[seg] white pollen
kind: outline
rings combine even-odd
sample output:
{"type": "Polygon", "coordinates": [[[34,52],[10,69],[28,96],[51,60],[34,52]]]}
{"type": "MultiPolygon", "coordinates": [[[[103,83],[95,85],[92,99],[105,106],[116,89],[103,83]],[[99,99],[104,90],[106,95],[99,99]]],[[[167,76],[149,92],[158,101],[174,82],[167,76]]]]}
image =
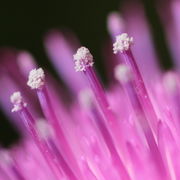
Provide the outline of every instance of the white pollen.
{"type": "Polygon", "coordinates": [[[38,134],[39,134],[41,138],[45,139],[49,137],[53,136],[53,129],[52,128],[48,123],[46,119],[38,119],[36,122],[36,128],[38,132],[38,134]]]}
{"type": "Polygon", "coordinates": [[[121,64],[119,66],[118,64],[115,68],[115,73],[114,71],[115,78],[119,81],[123,83],[125,83],[129,82],[132,78],[132,73],[130,69],[127,65],[121,64]]]}
{"type": "Polygon", "coordinates": [[[94,63],[93,61],[93,57],[89,50],[85,47],[82,47],[78,49],[76,54],[73,56],[75,65],[75,70],[76,72],[81,71],[87,71],[85,70],[89,67],[92,67],[94,63]]]}
{"type": "Polygon", "coordinates": [[[34,69],[30,71],[29,75],[29,79],[28,80],[27,85],[31,87],[31,89],[40,89],[44,86],[45,82],[45,76],[44,72],[42,68],[37,68],[39,69],[34,69]]]}
{"type": "Polygon", "coordinates": [[[163,81],[164,86],[166,90],[170,93],[176,92],[178,88],[178,83],[177,78],[175,73],[171,72],[167,72],[164,76],[163,81]]]}
{"type": "Polygon", "coordinates": [[[133,43],[133,38],[128,36],[128,35],[127,33],[123,33],[120,35],[116,36],[116,41],[113,45],[113,50],[114,54],[117,54],[118,52],[122,52],[121,53],[125,51],[129,50],[130,47],[133,43]]]}
{"type": "Polygon", "coordinates": [[[88,89],[82,89],[84,90],[80,91],[79,96],[78,96],[80,104],[85,108],[89,109],[92,105],[93,99],[92,93],[91,89],[87,88],[88,89]]]}
{"type": "Polygon", "coordinates": [[[15,92],[11,95],[10,100],[11,102],[14,106],[12,110],[12,112],[16,112],[21,110],[22,108],[27,106],[27,103],[25,103],[22,97],[20,92],[15,92]]]}

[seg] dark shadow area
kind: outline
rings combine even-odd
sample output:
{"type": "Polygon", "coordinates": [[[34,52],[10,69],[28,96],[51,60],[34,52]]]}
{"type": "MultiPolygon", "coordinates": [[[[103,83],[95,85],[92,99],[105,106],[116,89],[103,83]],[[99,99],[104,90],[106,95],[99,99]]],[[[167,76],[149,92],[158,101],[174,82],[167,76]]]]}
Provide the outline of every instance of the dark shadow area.
{"type": "Polygon", "coordinates": [[[13,145],[14,142],[18,142],[20,140],[21,136],[20,134],[12,124],[12,123],[9,122],[1,110],[0,113],[0,145],[6,148],[8,148],[13,145]]]}

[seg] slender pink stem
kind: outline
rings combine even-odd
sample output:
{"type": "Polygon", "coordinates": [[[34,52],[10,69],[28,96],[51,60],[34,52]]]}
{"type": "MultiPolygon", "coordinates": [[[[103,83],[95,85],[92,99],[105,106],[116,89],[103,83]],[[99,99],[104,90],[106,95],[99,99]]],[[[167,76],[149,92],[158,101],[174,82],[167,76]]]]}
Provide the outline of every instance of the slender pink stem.
{"type": "Polygon", "coordinates": [[[57,178],[57,179],[63,176],[62,173],[62,171],[60,167],[52,161],[54,157],[53,156],[53,155],[49,150],[46,145],[44,141],[39,138],[37,133],[34,127],[35,120],[34,119],[30,113],[26,108],[24,108],[20,111],[19,112],[20,118],[22,119],[27,129],[33,138],[36,144],[43,156],[50,168],[54,173],[54,174],[57,178]]]}
{"type": "Polygon", "coordinates": [[[92,113],[94,116],[96,125],[97,125],[100,131],[107,146],[110,152],[113,164],[114,164],[118,171],[121,178],[125,180],[129,180],[130,178],[124,165],[123,164],[123,163],[115,147],[115,145],[111,136],[104,122],[99,113],[96,109],[92,107],[92,113]]]}
{"type": "MultiPolygon", "coordinates": [[[[95,95],[97,99],[97,100],[101,107],[103,111],[103,112],[107,112],[108,108],[109,110],[109,105],[107,100],[103,89],[97,77],[97,76],[94,71],[93,68],[89,67],[89,69],[88,67],[86,71],[84,71],[84,72],[88,79],[95,95]]],[[[112,113],[110,110],[108,114],[111,114],[112,113]]]]}
{"type": "Polygon", "coordinates": [[[11,180],[10,176],[9,178],[9,173],[6,173],[4,169],[2,169],[4,168],[0,166],[0,171],[1,177],[2,177],[6,180],[11,180]]]}
{"type": "Polygon", "coordinates": [[[85,159],[81,159],[82,170],[84,171],[84,174],[86,174],[87,180],[99,180],[97,178],[93,173],[89,167],[89,165],[88,165],[86,160],[85,159]]]}
{"type": "Polygon", "coordinates": [[[131,67],[133,75],[134,75],[134,79],[133,84],[135,90],[138,98],[143,105],[144,110],[146,110],[146,113],[149,115],[147,116],[152,118],[151,119],[150,124],[155,134],[157,134],[157,116],[155,112],[152,104],[148,94],[142,77],[133,55],[131,51],[132,50],[129,50],[122,53],[123,57],[124,57],[123,60],[129,67],[131,67]]]}
{"type": "Polygon", "coordinates": [[[52,104],[47,91],[46,87],[45,86],[41,89],[37,90],[37,94],[42,108],[44,114],[47,120],[51,123],[53,127],[57,137],[59,141],[60,146],[62,151],[62,153],[66,159],[68,163],[70,163],[69,165],[72,169],[77,175],[77,176],[82,178],[83,179],[77,163],[73,153],[71,149],[60,125],[56,116],[55,112],[54,112],[52,104]]]}
{"type": "Polygon", "coordinates": [[[23,177],[23,176],[19,171],[14,165],[11,165],[11,170],[14,175],[15,176],[17,180],[25,180],[27,179],[23,177]]]}
{"type": "MultiPolygon", "coordinates": [[[[101,84],[97,77],[96,73],[95,72],[92,67],[88,67],[84,73],[89,82],[90,85],[97,101],[97,103],[101,112],[103,116],[103,119],[105,119],[105,123],[109,125],[110,128],[113,133],[113,137],[117,139],[118,139],[119,145],[120,143],[122,150],[124,146],[124,138],[125,138],[121,130],[122,130],[123,126],[122,126],[121,122],[118,122],[118,118],[116,117],[114,113],[111,109],[106,97],[105,93],[101,84]]],[[[122,151],[124,151],[123,149],[122,151]]]]}
{"type": "MultiPolygon", "coordinates": [[[[101,109],[105,119],[107,120],[107,122],[111,124],[111,128],[115,130],[116,131],[118,127],[116,123],[116,119],[112,111],[111,110],[107,100],[103,89],[94,71],[90,66],[89,68],[87,68],[85,72],[84,72],[87,77],[89,81],[93,91],[97,100],[97,102],[101,109]]],[[[105,140],[108,140],[106,141],[107,143],[109,149],[110,147],[111,156],[112,154],[113,163],[115,163],[119,169],[121,173],[121,177],[126,180],[130,180],[130,178],[127,171],[124,166],[116,150],[115,149],[111,139],[111,137],[109,133],[107,133],[105,126],[101,126],[105,124],[102,124],[102,123],[98,126],[103,134],[105,140]]],[[[123,138],[120,138],[120,142],[121,140],[123,138]]]]}
{"type": "MultiPolygon", "coordinates": [[[[134,88],[132,81],[131,80],[128,82],[123,84],[123,86],[126,92],[129,97],[131,103],[135,112],[139,123],[141,128],[142,128],[144,134],[146,139],[151,153],[152,159],[154,159],[154,162],[157,167],[159,170],[160,175],[164,178],[166,177],[165,169],[163,161],[157,145],[151,129],[149,125],[149,123],[147,119],[141,104],[138,98],[138,96],[137,92],[134,88]]],[[[152,118],[149,118],[149,122],[151,119],[152,118]]]]}
{"type": "Polygon", "coordinates": [[[57,147],[53,141],[52,139],[48,139],[48,144],[51,146],[48,148],[52,148],[52,150],[56,156],[60,163],[63,170],[67,176],[68,177],[72,180],[77,180],[77,179],[73,172],[70,168],[69,166],[62,155],[59,151],[57,147]]]}

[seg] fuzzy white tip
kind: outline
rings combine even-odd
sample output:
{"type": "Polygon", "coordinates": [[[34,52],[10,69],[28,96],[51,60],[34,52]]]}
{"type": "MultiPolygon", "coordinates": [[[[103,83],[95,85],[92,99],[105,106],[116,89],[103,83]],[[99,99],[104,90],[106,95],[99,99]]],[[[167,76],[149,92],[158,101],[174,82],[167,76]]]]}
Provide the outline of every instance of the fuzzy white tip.
{"type": "Polygon", "coordinates": [[[133,43],[133,38],[128,36],[128,35],[127,33],[123,33],[120,35],[116,36],[116,41],[113,45],[113,50],[114,54],[117,54],[118,52],[122,52],[121,53],[125,51],[129,50],[130,47],[133,43]]]}
{"type": "Polygon", "coordinates": [[[12,112],[16,112],[21,110],[22,108],[27,106],[27,103],[25,103],[22,97],[20,92],[15,92],[11,95],[10,100],[11,102],[14,106],[12,110],[12,112]]]}
{"type": "Polygon", "coordinates": [[[80,103],[83,107],[88,109],[92,106],[93,98],[91,89],[87,88],[88,89],[82,89],[84,90],[80,91],[79,95],[78,99],[79,97],[79,101],[80,103]]]}
{"type": "Polygon", "coordinates": [[[37,68],[39,69],[34,69],[30,71],[28,80],[27,84],[30,88],[31,86],[31,89],[40,89],[44,86],[45,82],[45,76],[44,72],[42,68],[37,68]]]}
{"type": "Polygon", "coordinates": [[[115,73],[114,71],[115,77],[118,81],[119,81],[123,83],[129,82],[132,78],[132,73],[130,69],[127,65],[121,64],[115,67],[115,73]]]}
{"type": "Polygon", "coordinates": [[[163,82],[164,86],[166,90],[170,93],[176,92],[178,89],[178,83],[176,74],[173,72],[168,72],[164,75],[163,82]]]}
{"type": "Polygon", "coordinates": [[[87,71],[85,70],[89,67],[92,67],[94,63],[93,61],[93,57],[89,50],[89,49],[86,48],[86,47],[82,47],[78,49],[76,54],[73,56],[75,64],[75,68],[76,72],[81,71],[87,71]]]}
{"type": "Polygon", "coordinates": [[[54,135],[52,127],[48,124],[47,120],[43,119],[38,119],[36,122],[36,128],[38,132],[38,134],[39,134],[41,138],[45,139],[49,137],[54,135]]]}

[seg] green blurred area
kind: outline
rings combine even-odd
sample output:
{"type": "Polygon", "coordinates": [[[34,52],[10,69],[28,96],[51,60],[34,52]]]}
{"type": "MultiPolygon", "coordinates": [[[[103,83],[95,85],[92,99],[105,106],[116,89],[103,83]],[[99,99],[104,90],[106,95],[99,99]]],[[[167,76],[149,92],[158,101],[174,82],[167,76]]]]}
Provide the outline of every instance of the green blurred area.
{"type": "MultiPolygon", "coordinates": [[[[42,41],[43,36],[45,32],[52,28],[62,28],[66,27],[75,32],[83,45],[87,46],[90,49],[96,60],[96,66],[102,76],[102,78],[106,83],[106,79],[103,67],[102,56],[101,52],[104,41],[108,34],[106,28],[106,18],[108,13],[115,10],[119,10],[123,2],[126,2],[127,0],[122,1],[118,0],[52,0],[48,1],[36,0],[17,0],[13,1],[2,1],[0,5],[0,46],[8,46],[27,50],[31,52],[42,66],[52,69],[45,54],[42,41]]],[[[155,0],[145,0],[143,1],[150,24],[153,36],[161,63],[166,69],[172,66],[169,53],[164,36],[164,33],[157,13],[155,9],[155,0]]],[[[5,146],[11,144],[12,139],[17,139],[18,137],[15,131],[11,129],[7,121],[0,120],[0,122],[4,126],[0,126],[0,130],[4,127],[6,130],[0,134],[0,140],[4,142],[5,146]],[[10,135],[7,135],[6,131],[10,133],[10,135]]],[[[0,115],[1,119],[6,119],[1,115],[0,115]]]]}

